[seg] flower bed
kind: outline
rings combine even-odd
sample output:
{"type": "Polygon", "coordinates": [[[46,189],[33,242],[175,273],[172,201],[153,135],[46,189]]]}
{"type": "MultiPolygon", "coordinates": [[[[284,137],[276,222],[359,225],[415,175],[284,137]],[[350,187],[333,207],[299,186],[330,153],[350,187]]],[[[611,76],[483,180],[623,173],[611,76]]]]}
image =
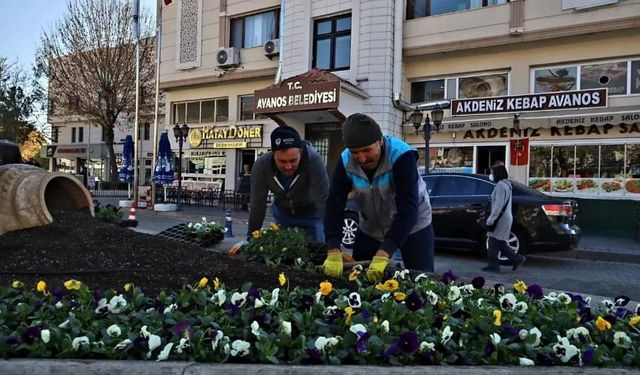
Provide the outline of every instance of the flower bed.
{"type": "Polygon", "coordinates": [[[354,268],[349,275],[354,290],[334,289],[331,283],[323,282],[315,289],[294,287],[282,273],[278,280],[281,288],[257,289],[248,284],[241,289],[229,290],[218,280],[203,280],[176,293],[147,296],[129,283],[119,291],[112,290],[102,293],[74,280],[68,280],[62,288],[49,289],[43,280],[33,288],[15,280],[11,286],[0,286],[0,357],[143,359],[292,364],[371,364],[574,365],[640,365],[640,325],[639,306],[629,310],[625,296],[590,307],[590,300],[579,295],[547,293],[535,284],[527,286],[522,280],[511,286],[497,285],[486,287],[481,276],[468,283],[458,282],[450,271],[438,280],[423,274],[412,277],[408,271],[400,271],[383,283],[368,285],[361,268],[354,268]]]}

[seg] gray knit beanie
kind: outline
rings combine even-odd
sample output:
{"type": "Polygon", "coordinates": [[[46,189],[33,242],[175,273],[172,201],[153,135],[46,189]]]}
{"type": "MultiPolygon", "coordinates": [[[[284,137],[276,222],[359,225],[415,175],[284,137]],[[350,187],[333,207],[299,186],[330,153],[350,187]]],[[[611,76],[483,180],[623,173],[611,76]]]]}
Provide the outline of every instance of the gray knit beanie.
{"type": "Polygon", "coordinates": [[[355,113],[347,118],[342,129],[343,140],[346,148],[353,149],[368,146],[382,139],[382,133],[380,127],[376,121],[367,115],[360,113],[355,113]]]}

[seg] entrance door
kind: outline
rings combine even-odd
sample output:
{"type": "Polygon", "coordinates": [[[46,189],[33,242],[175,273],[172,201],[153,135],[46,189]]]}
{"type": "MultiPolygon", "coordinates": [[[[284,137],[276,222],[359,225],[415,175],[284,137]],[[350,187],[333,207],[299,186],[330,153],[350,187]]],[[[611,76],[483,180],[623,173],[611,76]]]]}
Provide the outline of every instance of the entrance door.
{"type": "Polygon", "coordinates": [[[331,178],[344,146],[342,139],[342,134],[340,125],[336,123],[316,123],[312,124],[306,124],[305,131],[305,139],[311,143],[314,148],[324,159],[329,177],[331,178]]]}
{"type": "Polygon", "coordinates": [[[484,174],[488,175],[491,171],[491,167],[498,161],[505,162],[506,154],[506,146],[477,146],[477,153],[475,163],[476,173],[480,174],[484,174]]]}

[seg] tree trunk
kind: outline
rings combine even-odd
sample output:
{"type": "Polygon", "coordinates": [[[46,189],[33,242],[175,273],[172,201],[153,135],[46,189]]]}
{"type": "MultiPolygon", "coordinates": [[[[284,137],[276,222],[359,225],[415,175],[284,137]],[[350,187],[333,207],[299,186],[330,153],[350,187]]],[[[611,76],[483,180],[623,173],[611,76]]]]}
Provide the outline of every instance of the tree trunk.
{"type": "Polygon", "coordinates": [[[108,154],[108,162],[107,179],[112,182],[118,182],[118,174],[117,161],[113,145],[114,141],[114,132],[113,125],[105,127],[105,144],[107,148],[108,154]]]}

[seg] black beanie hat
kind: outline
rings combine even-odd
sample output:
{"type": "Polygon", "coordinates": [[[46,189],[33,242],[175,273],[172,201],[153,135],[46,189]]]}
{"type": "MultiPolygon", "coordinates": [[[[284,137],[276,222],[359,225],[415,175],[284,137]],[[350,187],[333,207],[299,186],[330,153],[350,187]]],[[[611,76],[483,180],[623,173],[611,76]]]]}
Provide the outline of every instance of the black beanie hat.
{"type": "Polygon", "coordinates": [[[355,113],[347,118],[342,130],[343,140],[346,148],[352,149],[368,146],[382,139],[382,133],[380,127],[376,121],[367,115],[360,113],[355,113]]]}
{"type": "Polygon", "coordinates": [[[274,151],[291,148],[301,148],[303,144],[299,135],[297,131],[292,127],[284,125],[286,126],[280,126],[274,130],[271,134],[271,147],[272,151],[274,151]]]}

